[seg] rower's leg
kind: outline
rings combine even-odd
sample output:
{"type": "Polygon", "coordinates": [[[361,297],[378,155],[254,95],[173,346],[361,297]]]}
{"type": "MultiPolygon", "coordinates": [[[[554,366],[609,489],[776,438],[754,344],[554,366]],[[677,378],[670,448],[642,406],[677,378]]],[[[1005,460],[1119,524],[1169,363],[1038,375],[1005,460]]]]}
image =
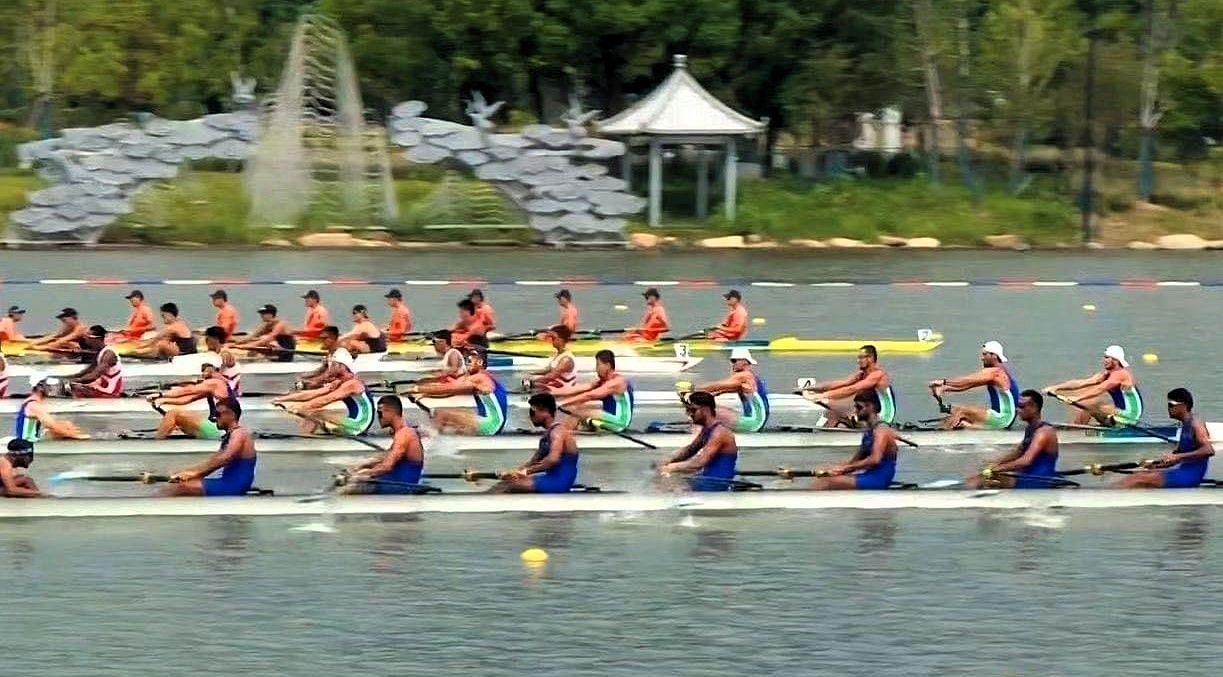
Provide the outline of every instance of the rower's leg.
{"type": "Polygon", "coordinates": [[[1113,484],[1113,488],[1124,489],[1155,489],[1164,488],[1165,484],[1164,479],[1164,475],[1162,471],[1144,471],[1127,476],[1113,484]]]}
{"type": "Polygon", "coordinates": [[[576,431],[587,419],[598,419],[604,411],[600,405],[582,405],[580,406],[571,408],[572,415],[566,415],[561,419],[562,425],[572,431],[576,431]]]}
{"type": "Polygon", "coordinates": [[[181,410],[173,409],[166,412],[163,416],[160,422],[157,430],[155,434],[156,439],[165,439],[169,437],[178,426],[178,417],[181,410]]]}
{"type": "Polygon", "coordinates": [[[479,418],[473,410],[452,408],[434,410],[433,420],[440,432],[468,435],[473,435],[478,432],[479,424],[479,418]]]}
{"type": "Polygon", "coordinates": [[[164,339],[159,341],[155,344],[156,350],[156,356],[169,359],[178,356],[180,352],[177,343],[164,339]]]}
{"type": "Polygon", "coordinates": [[[989,415],[987,410],[983,408],[970,406],[959,405],[952,407],[952,411],[944,421],[944,427],[948,429],[957,429],[967,426],[978,427],[982,427],[988,419],[989,415]]]}
{"type": "Polygon", "coordinates": [[[203,479],[193,479],[182,482],[169,484],[159,493],[163,496],[204,496],[203,479]]]}
{"type": "Polygon", "coordinates": [[[811,490],[857,490],[857,484],[856,475],[842,475],[827,477],[820,477],[815,479],[811,486],[811,490]]]}
{"type": "Polygon", "coordinates": [[[525,477],[508,477],[503,479],[489,489],[487,493],[535,493],[533,478],[530,475],[525,477]]]}
{"type": "Polygon", "coordinates": [[[852,400],[847,400],[843,399],[833,401],[828,403],[828,408],[824,415],[825,419],[823,426],[825,428],[851,427],[848,421],[852,420],[852,400]]]}
{"type": "Polygon", "coordinates": [[[343,341],[341,345],[353,355],[361,354],[370,352],[369,347],[365,341],[355,338],[350,338],[343,341]]]}

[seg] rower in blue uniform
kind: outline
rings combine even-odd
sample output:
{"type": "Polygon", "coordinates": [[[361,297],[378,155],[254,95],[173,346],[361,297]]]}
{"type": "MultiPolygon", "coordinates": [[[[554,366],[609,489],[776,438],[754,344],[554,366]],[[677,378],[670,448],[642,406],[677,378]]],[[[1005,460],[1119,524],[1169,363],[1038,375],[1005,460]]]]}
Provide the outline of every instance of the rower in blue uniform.
{"type": "Polygon", "coordinates": [[[811,488],[815,490],[882,490],[890,487],[895,474],[898,449],[896,431],[880,419],[881,402],[877,390],[867,390],[854,395],[854,413],[857,420],[865,425],[859,448],[849,462],[819,470],[811,488]]]}
{"type": "Polygon", "coordinates": [[[572,490],[578,476],[579,452],[573,431],[556,420],[557,404],[555,396],[545,393],[531,395],[528,401],[531,424],[544,430],[537,451],[528,462],[504,475],[499,483],[489,490],[495,493],[567,493],[572,490]]]}
{"type": "Polygon", "coordinates": [[[254,436],[250,430],[240,425],[241,407],[236,397],[229,397],[216,402],[216,424],[223,433],[219,451],[198,465],[171,475],[165,494],[173,496],[242,496],[250,490],[254,481],[257,461],[254,436]],[[213,477],[209,476],[218,471],[220,475],[213,477]]]}
{"type": "Polygon", "coordinates": [[[412,494],[422,492],[421,477],[424,460],[424,449],[417,431],[405,421],[402,402],[397,395],[385,395],[377,401],[378,426],[392,431],[392,442],[386,453],[349,469],[348,483],[342,488],[343,493],[358,494],[412,494]]]}
{"type": "Polygon", "coordinates": [[[1206,423],[1193,415],[1193,396],[1186,388],[1175,388],[1167,394],[1168,416],[1180,422],[1180,433],[1176,448],[1156,461],[1154,469],[1133,474],[1116,483],[1116,488],[1192,488],[1200,485],[1207,471],[1210,457],[1215,454],[1206,423]]]}
{"type": "Polygon", "coordinates": [[[988,488],[1040,489],[1058,486],[1057,466],[1059,445],[1056,429],[1042,418],[1044,397],[1036,390],[1026,390],[1021,393],[1018,404],[1018,417],[1026,423],[1023,440],[1016,448],[1006,455],[993,461],[981,474],[968,479],[965,484],[969,489],[988,488]]]}
{"type": "Polygon", "coordinates": [[[700,428],[694,439],[658,467],[658,473],[665,478],[677,473],[686,477],[689,488],[694,491],[725,491],[733,488],[738,454],[737,442],[733,430],[725,424],[718,420],[716,402],[713,395],[704,391],[697,391],[688,395],[686,402],[689,418],[700,428]]]}
{"type": "Polygon", "coordinates": [[[32,442],[26,439],[9,437],[5,452],[0,458],[0,497],[9,498],[38,498],[43,496],[33,479],[28,476],[25,472],[33,462],[34,454],[34,446],[32,442]]]}

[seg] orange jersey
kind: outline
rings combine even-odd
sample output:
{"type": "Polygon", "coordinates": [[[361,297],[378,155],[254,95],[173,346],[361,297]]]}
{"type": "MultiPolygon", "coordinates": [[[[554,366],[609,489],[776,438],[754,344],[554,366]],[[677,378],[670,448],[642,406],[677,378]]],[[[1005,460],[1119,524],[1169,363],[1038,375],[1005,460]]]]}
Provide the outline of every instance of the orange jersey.
{"type": "Polygon", "coordinates": [[[311,308],[307,308],[303,330],[300,335],[304,338],[316,338],[321,334],[322,330],[330,324],[330,319],[328,311],[323,305],[319,304],[311,308]]]}
{"type": "Polygon", "coordinates": [[[155,326],[155,320],[152,308],[144,303],[133,308],[133,312],[129,318],[126,329],[124,331],[126,338],[130,340],[139,340],[147,332],[154,330],[155,326]]]}
{"type": "Polygon", "coordinates": [[[471,336],[482,336],[486,335],[488,330],[486,326],[480,322],[478,314],[473,319],[464,325],[463,323],[456,323],[451,331],[451,344],[457,347],[462,347],[467,345],[471,336]]]}
{"type": "Polygon", "coordinates": [[[746,336],[748,329],[748,311],[744,305],[740,304],[730,311],[720,326],[711,333],[711,338],[716,340],[733,341],[740,341],[746,336]]]}
{"type": "Polygon", "coordinates": [[[387,338],[391,341],[402,341],[412,329],[413,325],[413,320],[410,310],[406,304],[401,304],[391,307],[391,315],[389,323],[386,329],[387,338]]]}
{"type": "Polygon", "coordinates": [[[239,324],[239,315],[235,307],[231,303],[227,303],[218,310],[216,317],[216,325],[223,329],[228,337],[232,337],[238,332],[239,324]]]}
{"type": "Polygon", "coordinates": [[[474,316],[485,328],[486,332],[495,330],[496,326],[496,318],[494,309],[486,301],[476,308],[474,316]]]}
{"type": "Polygon", "coordinates": [[[23,337],[18,330],[16,324],[12,318],[6,316],[0,319],[0,340],[8,341],[21,340],[23,337]]]}
{"type": "Polygon", "coordinates": [[[639,330],[626,334],[625,338],[631,340],[657,341],[664,334],[670,331],[669,319],[663,305],[659,303],[653,306],[648,306],[639,330]]]}
{"type": "Polygon", "coordinates": [[[559,324],[568,328],[572,334],[577,334],[579,323],[579,315],[578,310],[575,304],[571,303],[566,307],[561,307],[560,314],[559,324]]]}

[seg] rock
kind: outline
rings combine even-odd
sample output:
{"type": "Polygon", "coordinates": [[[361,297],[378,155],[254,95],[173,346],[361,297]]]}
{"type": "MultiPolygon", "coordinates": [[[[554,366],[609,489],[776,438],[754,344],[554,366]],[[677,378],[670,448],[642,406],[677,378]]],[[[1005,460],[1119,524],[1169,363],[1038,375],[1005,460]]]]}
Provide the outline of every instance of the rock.
{"type": "Polygon", "coordinates": [[[908,248],[938,248],[941,246],[941,242],[937,238],[929,237],[916,237],[908,240],[905,246],[908,248]]]}
{"type": "Polygon", "coordinates": [[[709,248],[745,248],[745,242],[744,237],[739,235],[731,235],[733,236],[716,237],[699,240],[698,244],[702,247],[709,248]]]}
{"type": "Polygon", "coordinates": [[[747,245],[747,248],[752,249],[766,249],[779,247],[779,245],[776,241],[768,240],[762,238],[759,240],[751,243],[747,245]]]}
{"type": "Polygon", "coordinates": [[[1092,250],[1101,250],[1105,248],[1105,245],[1101,242],[1095,240],[1091,240],[1084,244],[1085,249],[1092,250]]]}
{"type": "Polygon", "coordinates": [[[867,245],[863,242],[852,238],[834,237],[826,240],[825,244],[830,247],[837,248],[861,248],[867,245]]]}
{"type": "Polygon", "coordinates": [[[438,246],[438,243],[425,241],[400,241],[396,243],[398,247],[403,248],[416,249],[433,248],[438,246]]]}
{"type": "Polygon", "coordinates": [[[1011,234],[1001,234],[997,235],[989,235],[984,237],[984,241],[987,246],[996,249],[1004,249],[1017,250],[1026,249],[1027,246],[1019,236],[1011,234]]]}
{"type": "Polygon", "coordinates": [[[659,246],[662,239],[660,236],[651,233],[639,232],[635,232],[630,235],[629,243],[631,248],[638,249],[651,249],[659,246]]]}
{"type": "Polygon", "coordinates": [[[661,242],[663,245],[672,246],[682,244],[677,236],[666,236],[662,238],[661,242]]]}
{"type": "Polygon", "coordinates": [[[1206,248],[1212,250],[1223,250],[1223,240],[1213,240],[1209,241],[1206,248]]]}
{"type": "Polygon", "coordinates": [[[757,244],[765,242],[765,238],[758,234],[753,233],[746,236],[746,242],[749,244],[757,244]]]}
{"type": "Polygon", "coordinates": [[[369,248],[390,247],[394,246],[394,241],[389,242],[378,240],[369,239],[353,238],[351,246],[369,248]]]}
{"type": "Polygon", "coordinates": [[[274,247],[284,248],[294,246],[292,242],[283,238],[270,238],[259,242],[259,246],[274,247]]]}
{"type": "Polygon", "coordinates": [[[1127,248],[1131,250],[1155,250],[1159,248],[1156,244],[1144,241],[1131,241],[1127,244],[1127,248]]]}
{"type": "Polygon", "coordinates": [[[173,246],[191,248],[202,248],[208,246],[204,243],[195,241],[180,241],[173,243],[173,246]]]}
{"type": "Polygon", "coordinates": [[[321,233],[311,233],[300,236],[297,240],[298,245],[304,247],[353,247],[355,239],[350,233],[328,232],[321,233]]]}
{"type": "Polygon", "coordinates": [[[822,241],[811,239],[792,239],[787,242],[788,246],[807,248],[826,248],[829,246],[822,241]]]}
{"type": "Polygon", "coordinates": [[[396,240],[393,234],[388,231],[382,230],[377,230],[363,234],[365,239],[395,245],[396,240]]]}
{"type": "Polygon", "coordinates": [[[879,243],[887,246],[896,247],[903,247],[909,245],[909,240],[903,237],[888,235],[880,235],[878,238],[879,243]]]}
{"type": "Polygon", "coordinates": [[[1199,250],[1206,249],[1209,243],[1205,240],[1197,235],[1193,234],[1172,234],[1158,237],[1155,244],[1161,249],[1178,250],[1199,250]]]}

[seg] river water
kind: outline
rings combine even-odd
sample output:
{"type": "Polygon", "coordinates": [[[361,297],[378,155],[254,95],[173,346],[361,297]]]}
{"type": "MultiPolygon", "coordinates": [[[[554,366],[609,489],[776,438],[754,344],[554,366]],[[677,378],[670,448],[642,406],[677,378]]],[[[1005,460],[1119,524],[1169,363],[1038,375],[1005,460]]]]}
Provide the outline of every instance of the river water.
{"type": "MultiPolygon", "coordinates": [[[[11,632],[9,674],[85,675],[172,674],[643,674],[1014,675],[1219,674],[1223,652],[1210,630],[1223,609],[1223,523],[1216,509],[1179,509],[1001,513],[908,511],[544,516],[452,515],[340,520],[332,533],[298,530],[304,520],[291,518],[135,519],[10,522],[0,525],[0,558],[11,592],[0,608],[0,627],[11,632]],[[527,547],[544,547],[552,556],[543,567],[526,566],[517,557],[527,547]]],[[[767,319],[756,335],[907,337],[924,326],[942,331],[947,343],[930,356],[886,359],[899,393],[902,419],[934,416],[924,381],[974,371],[983,340],[1003,340],[1020,383],[1033,387],[1094,371],[1106,344],[1121,343],[1136,363],[1152,422],[1162,419],[1162,392],[1182,384],[1195,392],[1200,414],[1217,421],[1223,406],[1215,336],[1220,329],[1218,287],[918,288],[870,284],[851,288],[741,287],[753,316],[767,319]]],[[[1211,279],[1221,276],[1218,255],[914,252],[797,255],[772,253],[365,252],[335,253],[130,250],[119,252],[0,252],[3,278],[207,279],[532,280],[580,277],[614,281],[692,279],[789,281],[1211,279]]],[[[70,304],[104,325],[123,322],[127,286],[17,285],[0,286],[0,303],[29,306],[26,332],[49,329],[59,308],[70,304]]],[[[541,326],[556,317],[551,288],[494,284],[487,290],[507,330],[541,326]]],[[[639,318],[640,286],[574,286],[586,326],[623,327],[639,318]]],[[[326,479],[328,458],[272,455],[261,460],[260,483],[284,491],[311,491],[326,479]]],[[[648,453],[590,454],[584,462],[584,480],[630,491],[646,487],[648,453]]],[[[664,287],[672,322],[683,331],[714,323],[723,311],[719,287],[664,287]]],[[[969,473],[991,450],[928,450],[905,454],[900,473],[915,481],[969,473]]],[[[853,371],[851,356],[762,358],[761,370],[776,390],[789,389],[797,376],[834,377],[853,371]]],[[[227,286],[249,325],[255,307],[270,300],[299,321],[301,285],[227,286]]],[[[464,286],[405,288],[419,321],[429,327],[448,323],[464,286]]],[[[145,285],[151,302],[177,301],[198,325],[210,317],[206,286],[145,285]]],[[[182,459],[43,459],[35,476],[83,466],[174,468],[182,459]]],[[[359,301],[380,309],[383,287],[319,286],[335,316],[359,301]]],[[[797,449],[746,454],[743,467],[830,461],[838,454],[797,449]]],[[[513,454],[433,459],[431,469],[509,465],[513,454]]],[[[1154,446],[1126,452],[1067,451],[1074,463],[1158,452],[1154,446]]],[[[151,425],[149,420],[94,417],[81,422],[98,430],[151,425]]],[[[726,364],[710,358],[690,380],[719,377],[726,364]]],[[[674,377],[641,378],[638,388],[669,389],[674,377]]],[[[285,420],[253,416],[258,427],[287,427],[285,420]]],[[[1063,420],[1066,413],[1050,405],[1049,418],[1063,420]]],[[[64,492],[83,495],[99,489],[71,487],[64,492]]]]}

